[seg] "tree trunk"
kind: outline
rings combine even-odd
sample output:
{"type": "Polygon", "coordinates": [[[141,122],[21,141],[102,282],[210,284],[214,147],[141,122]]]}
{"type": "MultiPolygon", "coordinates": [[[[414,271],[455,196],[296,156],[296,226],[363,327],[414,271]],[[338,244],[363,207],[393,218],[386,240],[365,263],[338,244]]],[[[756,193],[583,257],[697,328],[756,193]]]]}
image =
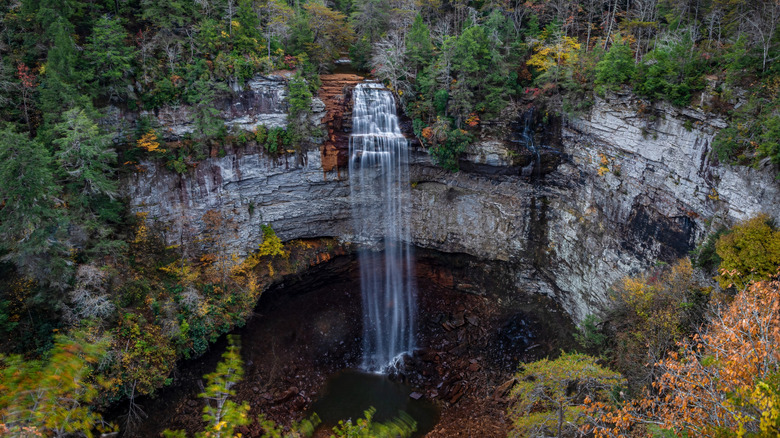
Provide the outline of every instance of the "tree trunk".
{"type": "Polygon", "coordinates": [[[563,423],[564,419],[564,408],[562,403],[559,403],[559,407],[558,426],[558,435],[557,433],[558,438],[562,438],[563,437],[562,432],[563,423]]]}

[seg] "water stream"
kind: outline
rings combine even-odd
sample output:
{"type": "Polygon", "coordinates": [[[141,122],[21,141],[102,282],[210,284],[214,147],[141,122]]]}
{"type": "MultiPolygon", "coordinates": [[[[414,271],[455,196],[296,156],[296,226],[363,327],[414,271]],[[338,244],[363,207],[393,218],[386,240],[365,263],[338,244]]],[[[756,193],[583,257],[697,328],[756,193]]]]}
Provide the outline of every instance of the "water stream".
{"type": "Polygon", "coordinates": [[[389,90],[374,81],[357,84],[354,90],[353,127],[349,148],[349,167],[352,207],[356,241],[364,245],[359,252],[360,275],[364,317],[362,369],[370,372],[387,373],[402,356],[414,348],[415,339],[416,289],[414,281],[413,260],[408,223],[410,188],[408,162],[409,154],[407,140],[400,131],[394,98],[389,90]]]}

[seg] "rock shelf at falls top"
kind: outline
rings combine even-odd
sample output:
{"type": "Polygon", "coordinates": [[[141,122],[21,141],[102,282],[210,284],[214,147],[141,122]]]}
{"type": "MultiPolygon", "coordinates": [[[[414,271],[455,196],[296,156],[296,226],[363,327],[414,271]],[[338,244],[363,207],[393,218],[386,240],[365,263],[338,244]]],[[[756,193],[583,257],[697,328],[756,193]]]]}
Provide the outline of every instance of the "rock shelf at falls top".
{"type": "Polygon", "coordinates": [[[409,158],[408,143],[399,127],[395,102],[391,92],[378,83],[364,82],[354,88],[353,131],[350,140],[349,173],[354,231],[357,242],[364,245],[359,251],[360,279],[364,317],[362,369],[371,372],[387,372],[401,356],[415,348],[416,287],[413,277],[413,256],[410,244],[409,217],[409,158]],[[378,252],[374,246],[379,243],[383,248],[378,252]]]}

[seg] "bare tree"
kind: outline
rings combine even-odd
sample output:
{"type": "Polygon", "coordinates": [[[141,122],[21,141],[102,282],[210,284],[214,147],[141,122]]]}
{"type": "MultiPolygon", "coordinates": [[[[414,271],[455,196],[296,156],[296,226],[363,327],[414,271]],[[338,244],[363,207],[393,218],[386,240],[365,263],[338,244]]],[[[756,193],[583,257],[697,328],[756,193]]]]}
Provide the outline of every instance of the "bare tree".
{"type": "Polygon", "coordinates": [[[750,27],[750,34],[753,41],[761,47],[762,51],[762,71],[766,71],[767,64],[776,58],[770,58],[771,49],[774,43],[773,39],[779,23],[780,23],[780,0],[767,0],[751,3],[752,8],[743,16],[750,27]]]}
{"type": "Polygon", "coordinates": [[[401,34],[402,30],[391,31],[374,45],[374,49],[371,60],[371,65],[378,77],[389,81],[391,85],[400,94],[407,93],[412,90],[409,80],[414,77],[414,72],[410,70],[405,56],[406,50],[405,37],[401,34]],[[401,78],[406,78],[402,82],[401,78]]]}

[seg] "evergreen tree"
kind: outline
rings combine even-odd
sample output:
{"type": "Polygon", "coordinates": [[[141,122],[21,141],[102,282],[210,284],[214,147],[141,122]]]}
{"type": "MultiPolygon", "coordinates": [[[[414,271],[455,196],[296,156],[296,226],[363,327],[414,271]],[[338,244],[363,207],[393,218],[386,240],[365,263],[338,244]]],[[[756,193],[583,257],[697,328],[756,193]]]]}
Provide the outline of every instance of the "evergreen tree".
{"type": "Polygon", "coordinates": [[[132,61],[135,55],[134,50],[127,42],[128,36],[118,19],[104,15],[97,22],[89,38],[85,53],[86,62],[94,72],[95,85],[99,94],[105,95],[112,100],[123,100],[128,95],[129,75],[132,69],[132,61]]]}
{"type": "Polygon", "coordinates": [[[80,108],[75,108],[66,112],[63,117],[64,121],[56,125],[54,129],[59,137],[52,142],[58,147],[55,156],[58,167],[59,174],[68,189],[78,200],[79,204],[87,205],[91,197],[97,195],[115,196],[117,191],[117,181],[113,178],[114,170],[112,166],[116,161],[117,156],[115,151],[111,148],[111,134],[101,134],[99,128],[88,114],[80,108]]]}
{"type": "Polygon", "coordinates": [[[259,19],[253,8],[253,0],[239,0],[235,23],[231,26],[232,30],[232,38],[234,46],[234,50],[242,54],[256,52],[261,47],[263,38],[259,31],[260,23],[259,19]]]}
{"type": "Polygon", "coordinates": [[[44,76],[40,94],[41,102],[40,106],[46,116],[51,118],[76,105],[78,98],[78,92],[76,88],[76,72],[77,54],[75,45],[71,36],[72,26],[64,18],[59,18],[53,25],[52,29],[53,39],[53,46],[49,50],[44,70],[44,76]]]}
{"type": "Polygon", "coordinates": [[[46,149],[23,134],[16,133],[8,128],[0,132],[0,199],[3,205],[0,209],[0,250],[3,260],[12,261],[21,273],[40,282],[64,286],[69,275],[65,275],[70,263],[66,260],[67,252],[61,243],[63,235],[62,214],[58,207],[59,187],[55,184],[51,169],[51,157],[46,149]]]}
{"type": "Polygon", "coordinates": [[[414,71],[420,71],[431,62],[433,51],[433,45],[430,38],[430,32],[427,25],[422,21],[422,16],[418,13],[406,39],[406,54],[409,63],[411,63],[414,71]]]}

